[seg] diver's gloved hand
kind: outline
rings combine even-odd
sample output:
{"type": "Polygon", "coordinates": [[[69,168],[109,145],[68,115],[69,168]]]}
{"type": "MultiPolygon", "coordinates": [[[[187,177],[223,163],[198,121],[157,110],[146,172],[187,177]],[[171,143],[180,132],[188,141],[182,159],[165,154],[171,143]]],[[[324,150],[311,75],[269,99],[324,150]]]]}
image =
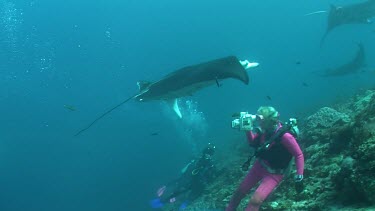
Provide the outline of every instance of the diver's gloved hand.
{"type": "Polygon", "coordinates": [[[297,193],[301,193],[304,189],[303,180],[303,175],[296,175],[295,178],[295,188],[297,193]]]}
{"type": "Polygon", "coordinates": [[[295,182],[302,182],[303,178],[303,175],[296,175],[295,178],[295,182]]]}

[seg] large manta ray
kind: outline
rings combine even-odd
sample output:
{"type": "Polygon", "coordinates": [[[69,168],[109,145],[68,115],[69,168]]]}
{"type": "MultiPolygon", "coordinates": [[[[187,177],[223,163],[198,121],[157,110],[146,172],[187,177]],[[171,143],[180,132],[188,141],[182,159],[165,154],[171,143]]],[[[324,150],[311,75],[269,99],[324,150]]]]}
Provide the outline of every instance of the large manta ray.
{"type": "Polygon", "coordinates": [[[77,133],[76,136],[91,127],[96,122],[114,110],[132,99],[134,99],[140,102],[144,102],[154,100],[164,100],[168,102],[172,105],[174,110],[179,117],[182,118],[182,116],[177,103],[177,99],[183,97],[192,95],[195,92],[208,86],[215,84],[220,87],[220,80],[231,78],[239,80],[245,84],[249,84],[249,77],[246,70],[250,68],[258,66],[259,64],[255,62],[249,62],[248,60],[242,61],[238,60],[235,56],[230,56],[228,57],[222,58],[199,64],[182,68],[175,71],[167,75],[158,81],[152,82],[141,81],[137,83],[140,91],[140,93],[129,98],[112,108],[97,118],[88,126],[77,133]]]}
{"type": "Polygon", "coordinates": [[[321,76],[329,77],[330,76],[340,76],[355,73],[365,66],[365,53],[364,48],[362,44],[358,44],[359,49],[358,50],[355,57],[349,62],[345,64],[333,69],[329,69],[324,72],[321,76]]]}
{"type": "Polygon", "coordinates": [[[375,0],[368,0],[361,3],[348,5],[344,6],[337,6],[331,5],[328,13],[327,26],[326,31],[322,39],[323,43],[327,35],[335,28],[342,25],[347,24],[366,24],[371,23],[371,19],[375,17],[375,0]]]}

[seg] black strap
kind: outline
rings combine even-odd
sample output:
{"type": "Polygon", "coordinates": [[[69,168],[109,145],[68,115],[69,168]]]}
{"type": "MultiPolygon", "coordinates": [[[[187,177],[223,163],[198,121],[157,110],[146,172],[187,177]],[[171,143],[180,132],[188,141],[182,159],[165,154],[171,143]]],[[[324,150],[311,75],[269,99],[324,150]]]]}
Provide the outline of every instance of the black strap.
{"type": "Polygon", "coordinates": [[[241,167],[243,171],[247,171],[249,167],[250,163],[254,156],[255,157],[256,157],[258,153],[262,150],[266,149],[270,144],[277,140],[290,130],[290,127],[288,126],[282,126],[280,129],[267,140],[263,143],[264,144],[259,145],[260,140],[260,136],[259,136],[256,138],[258,143],[256,144],[258,145],[255,150],[253,154],[249,156],[246,162],[245,161],[241,167]]]}
{"type": "Polygon", "coordinates": [[[258,152],[261,150],[268,148],[269,145],[276,141],[291,129],[287,126],[282,126],[280,129],[267,140],[262,144],[258,147],[257,148],[255,152],[255,157],[257,153],[258,152]]]}

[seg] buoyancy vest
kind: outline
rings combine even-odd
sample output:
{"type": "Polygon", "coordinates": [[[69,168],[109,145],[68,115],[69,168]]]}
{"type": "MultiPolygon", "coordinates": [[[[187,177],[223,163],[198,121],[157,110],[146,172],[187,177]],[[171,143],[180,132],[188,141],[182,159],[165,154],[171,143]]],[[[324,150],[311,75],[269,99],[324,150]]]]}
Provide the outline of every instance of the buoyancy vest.
{"type": "Polygon", "coordinates": [[[283,145],[281,142],[282,138],[285,133],[289,133],[289,128],[285,127],[281,127],[276,133],[267,139],[267,137],[264,143],[260,144],[263,135],[259,135],[257,138],[256,142],[259,143],[255,155],[256,157],[261,159],[264,161],[266,161],[269,166],[273,169],[284,169],[288,167],[291,160],[293,156],[283,145]]]}
{"type": "Polygon", "coordinates": [[[271,168],[276,169],[283,169],[287,168],[293,156],[281,143],[281,141],[282,137],[278,137],[269,147],[260,149],[257,153],[256,156],[257,157],[267,162],[267,163],[271,168]]]}

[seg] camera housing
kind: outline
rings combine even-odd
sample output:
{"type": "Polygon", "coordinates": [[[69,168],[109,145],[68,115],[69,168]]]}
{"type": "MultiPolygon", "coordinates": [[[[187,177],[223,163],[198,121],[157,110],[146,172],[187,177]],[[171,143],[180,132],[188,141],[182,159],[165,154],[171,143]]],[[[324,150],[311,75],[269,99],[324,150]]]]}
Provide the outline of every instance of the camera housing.
{"type": "Polygon", "coordinates": [[[240,112],[239,118],[232,121],[232,128],[242,130],[248,131],[253,129],[253,122],[257,119],[257,115],[250,114],[247,112],[240,112]]]}

